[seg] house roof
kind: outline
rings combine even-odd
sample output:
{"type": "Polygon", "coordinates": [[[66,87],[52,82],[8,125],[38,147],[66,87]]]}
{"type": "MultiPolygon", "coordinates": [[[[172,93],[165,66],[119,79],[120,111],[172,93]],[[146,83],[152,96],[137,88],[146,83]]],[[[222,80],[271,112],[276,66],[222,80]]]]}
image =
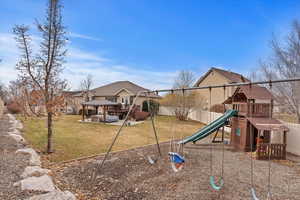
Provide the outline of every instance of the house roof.
{"type": "Polygon", "coordinates": [[[83,91],[63,91],[63,94],[66,95],[74,95],[79,94],[83,91]]]}
{"type": "Polygon", "coordinates": [[[287,131],[290,130],[279,121],[277,119],[271,118],[247,118],[250,122],[252,124],[259,130],[263,130],[278,131],[287,131]]]}
{"type": "Polygon", "coordinates": [[[221,69],[213,67],[208,71],[203,75],[203,76],[198,79],[194,86],[199,86],[199,85],[210,73],[214,71],[220,74],[227,79],[229,83],[249,82],[251,81],[249,80],[242,75],[237,73],[221,69]]]}
{"type": "MultiPolygon", "coordinates": [[[[96,88],[91,90],[91,93],[95,96],[115,96],[120,92],[123,90],[125,90],[133,94],[133,95],[137,95],[139,93],[137,92],[146,91],[151,91],[147,89],[133,83],[129,81],[118,81],[96,88]]],[[[150,97],[156,97],[158,98],[159,96],[155,94],[151,94],[150,97]]],[[[82,94],[80,93],[75,95],[73,96],[82,96],[82,94]]],[[[145,96],[145,94],[144,94],[140,96],[145,96]]]]}

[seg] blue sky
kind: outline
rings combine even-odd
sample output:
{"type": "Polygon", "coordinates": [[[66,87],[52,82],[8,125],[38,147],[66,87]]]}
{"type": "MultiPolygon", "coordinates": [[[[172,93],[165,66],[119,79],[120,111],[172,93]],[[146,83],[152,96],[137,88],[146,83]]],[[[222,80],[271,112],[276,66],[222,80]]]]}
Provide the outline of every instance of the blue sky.
{"type": "MultiPolygon", "coordinates": [[[[300,1],[249,0],[241,1],[235,0],[229,1],[209,1],[191,0],[187,1],[175,0],[89,0],[82,1],[74,0],[64,0],[64,11],[63,15],[65,24],[68,28],[70,42],[68,46],[69,52],[63,77],[68,79],[73,90],[78,88],[80,80],[89,73],[94,76],[95,86],[119,80],[129,80],[151,89],[171,87],[175,74],[182,69],[188,69],[194,71],[199,76],[213,66],[222,68],[246,74],[258,66],[257,59],[264,58],[270,55],[269,42],[273,33],[280,35],[286,34],[293,19],[300,19],[300,1]]],[[[1,0],[0,9],[0,57],[3,61],[0,65],[0,81],[6,83],[16,78],[16,72],[14,68],[18,57],[18,51],[12,35],[12,27],[16,24],[28,24],[33,28],[32,32],[38,43],[38,35],[33,24],[35,18],[42,19],[44,15],[46,0],[1,0]]]]}

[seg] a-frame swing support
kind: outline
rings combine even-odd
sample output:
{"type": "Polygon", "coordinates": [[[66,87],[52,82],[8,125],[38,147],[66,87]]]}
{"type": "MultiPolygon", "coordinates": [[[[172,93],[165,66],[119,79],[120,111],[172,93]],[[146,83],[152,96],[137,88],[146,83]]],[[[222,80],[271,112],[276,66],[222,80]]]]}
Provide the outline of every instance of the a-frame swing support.
{"type": "MultiPolygon", "coordinates": [[[[100,166],[97,166],[97,172],[99,172],[102,168],[104,164],[108,157],[108,156],[112,149],[123,128],[128,120],[131,113],[133,109],[137,99],[142,93],[148,93],[145,91],[141,91],[139,92],[138,92],[124,120],[121,126],[118,130],[113,140],[113,141],[109,147],[108,150],[105,155],[101,163],[100,162],[100,166]]],[[[161,152],[158,140],[157,133],[155,128],[154,119],[153,121],[153,116],[154,115],[150,114],[153,130],[155,137],[158,149],[159,154],[161,157],[161,152]]],[[[91,177],[93,181],[94,181],[96,177],[96,173],[93,173],[92,177],[91,177]]],[[[97,165],[99,165],[98,163],[97,165]]]]}
{"type": "Polygon", "coordinates": [[[218,135],[220,127],[219,130],[218,128],[212,140],[212,143],[220,143],[224,142],[225,127],[223,125],[222,130],[222,135],[221,140],[216,140],[216,139],[218,135]]]}

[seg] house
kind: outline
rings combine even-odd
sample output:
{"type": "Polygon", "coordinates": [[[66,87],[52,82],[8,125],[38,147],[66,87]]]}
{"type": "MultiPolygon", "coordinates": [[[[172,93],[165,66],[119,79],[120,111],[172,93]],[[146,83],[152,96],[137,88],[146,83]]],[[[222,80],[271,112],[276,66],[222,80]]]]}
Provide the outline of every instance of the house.
{"type": "MultiPolygon", "coordinates": [[[[133,102],[138,93],[144,91],[151,91],[136,84],[129,81],[118,81],[106,85],[95,88],[89,91],[88,98],[89,101],[96,101],[94,100],[102,101],[106,100],[107,101],[122,104],[123,108],[132,105],[133,102]]],[[[82,103],[86,102],[83,92],[77,92],[70,96],[72,101],[67,101],[68,109],[73,109],[77,114],[81,113],[82,103]]],[[[146,94],[141,94],[137,99],[135,103],[142,110],[143,103],[149,98],[153,100],[158,100],[161,96],[154,94],[152,94],[147,97],[146,94]]]]}
{"type": "MultiPolygon", "coordinates": [[[[194,85],[194,87],[198,87],[209,86],[226,84],[235,83],[245,82],[249,82],[249,80],[242,75],[237,73],[217,68],[213,67],[208,71],[201,77],[200,77],[194,85]]],[[[233,94],[236,88],[237,87],[227,87],[225,93],[225,99],[224,96],[224,89],[222,88],[216,88],[212,89],[211,94],[211,106],[222,103],[229,97],[233,94]]],[[[201,97],[206,99],[204,100],[206,104],[203,109],[208,109],[210,104],[209,99],[209,89],[204,89],[202,90],[197,90],[201,97]]]]}

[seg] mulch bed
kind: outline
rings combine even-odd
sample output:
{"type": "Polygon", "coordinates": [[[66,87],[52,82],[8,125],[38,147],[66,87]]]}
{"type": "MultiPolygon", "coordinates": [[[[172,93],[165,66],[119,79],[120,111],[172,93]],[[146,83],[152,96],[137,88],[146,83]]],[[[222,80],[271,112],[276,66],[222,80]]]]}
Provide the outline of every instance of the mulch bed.
{"type": "MultiPolygon", "coordinates": [[[[188,200],[224,199],[228,200],[251,199],[250,192],[250,159],[248,155],[242,152],[233,151],[230,146],[226,147],[225,156],[224,175],[225,185],[221,191],[214,191],[209,184],[211,154],[209,145],[187,145],[185,149],[186,164],[183,170],[177,173],[172,172],[167,154],[169,148],[169,144],[163,144],[162,149],[163,157],[158,160],[156,164],[152,165],[147,162],[146,155],[155,156],[156,149],[154,145],[111,154],[108,160],[99,173],[95,183],[91,179],[91,174],[104,158],[100,156],[96,158],[67,163],[52,167],[54,180],[59,187],[64,190],[69,190],[77,194],[78,199],[102,199],[113,200],[156,199],[181,199],[188,200]]],[[[279,200],[288,199],[293,200],[300,199],[300,181],[299,166],[289,162],[272,162],[271,171],[272,176],[271,189],[273,196],[273,200],[279,200]]],[[[258,197],[261,199],[266,199],[268,184],[268,162],[254,160],[254,182],[258,197]]],[[[213,149],[213,175],[220,176],[222,152],[220,145],[216,144],[213,149]]]]}

